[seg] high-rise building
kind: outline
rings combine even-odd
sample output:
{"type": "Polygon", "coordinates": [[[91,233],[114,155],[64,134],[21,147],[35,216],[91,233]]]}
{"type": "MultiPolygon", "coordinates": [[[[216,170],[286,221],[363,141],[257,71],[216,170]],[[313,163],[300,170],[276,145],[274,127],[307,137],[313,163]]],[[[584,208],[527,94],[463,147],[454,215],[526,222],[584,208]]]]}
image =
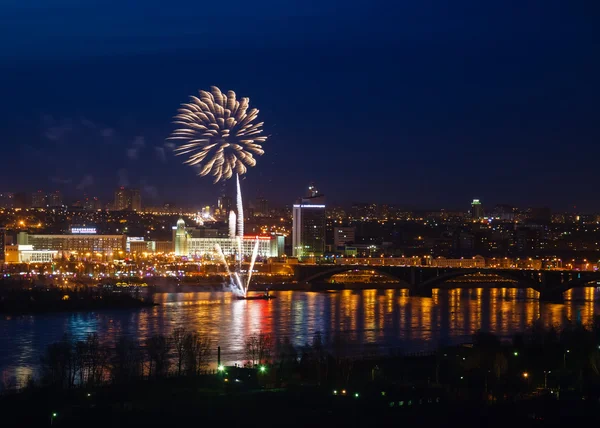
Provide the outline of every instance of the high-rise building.
{"type": "Polygon", "coordinates": [[[14,196],[12,193],[6,192],[0,192],[0,209],[9,209],[14,208],[14,196]]]}
{"type": "Polygon", "coordinates": [[[54,208],[61,207],[62,205],[62,195],[60,191],[55,191],[55,192],[48,194],[46,200],[48,208],[49,207],[54,208]]]}
{"type": "Polygon", "coordinates": [[[484,215],[483,207],[479,199],[473,199],[472,203],[471,204],[471,215],[473,219],[481,219],[485,216],[484,215]]]}
{"type": "Polygon", "coordinates": [[[113,209],[116,210],[125,210],[131,203],[129,198],[128,200],[128,192],[124,187],[120,187],[116,192],[115,190],[113,209]]]}
{"type": "Polygon", "coordinates": [[[14,196],[14,208],[19,208],[24,209],[29,207],[28,195],[24,193],[15,193],[14,196]]]}
{"type": "Polygon", "coordinates": [[[217,203],[217,207],[221,216],[227,216],[231,209],[232,205],[232,201],[230,197],[226,196],[220,196],[218,199],[217,203]]]}
{"type": "Polygon", "coordinates": [[[505,221],[513,221],[515,217],[515,208],[510,205],[504,204],[496,205],[492,211],[491,216],[495,219],[499,219],[505,221]]]}
{"type": "Polygon", "coordinates": [[[141,197],[139,189],[129,189],[124,187],[120,187],[115,193],[113,209],[119,211],[141,211],[141,197]]]}
{"type": "Polygon", "coordinates": [[[324,195],[319,194],[315,187],[312,183],[308,190],[308,196],[299,200],[293,207],[292,249],[293,256],[300,258],[317,257],[322,257],[325,251],[326,227],[325,200],[324,195]]]}
{"type": "Polygon", "coordinates": [[[141,198],[141,194],[139,189],[130,189],[131,199],[131,210],[136,211],[141,211],[142,205],[141,198]]]}
{"type": "Polygon", "coordinates": [[[334,249],[337,251],[342,251],[346,245],[351,243],[355,243],[355,228],[353,227],[333,226],[333,233],[334,249]]]}
{"type": "Polygon", "coordinates": [[[254,215],[257,216],[261,217],[265,217],[269,215],[268,202],[268,200],[264,198],[257,198],[256,201],[255,206],[255,210],[254,215]]]}
{"type": "Polygon", "coordinates": [[[45,208],[47,205],[47,201],[45,193],[40,190],[37,190],[39,191],[33,193],[31,197],[31,204],[32,208],[45,208]]]}
{"type": "Polygon", "coordinates": [[[5,236],[6,232],[5,228],[1,227],[0,228],[0,263],[4,263],[5,259],[5,240],[6,242],[5,236]]]}
{"type": "Polygon", "coordinates": [[[84,202],[83,205],[84,210],[89,211],[96,211],[102,209],[102,205],[97,197],[87,197],[84,202]]]}

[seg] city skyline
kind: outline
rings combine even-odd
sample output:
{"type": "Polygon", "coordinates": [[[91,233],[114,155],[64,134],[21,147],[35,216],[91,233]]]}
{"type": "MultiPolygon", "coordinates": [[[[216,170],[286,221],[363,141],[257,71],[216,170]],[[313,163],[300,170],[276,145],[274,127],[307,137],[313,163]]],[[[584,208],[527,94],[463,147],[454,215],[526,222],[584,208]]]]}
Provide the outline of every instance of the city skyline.
{"type": "MultiPolygon", "coordinates": [[[[208,207],[212,209],[221,209],[224,199],[230,207],[232,197],[221,193],[215,200],[206,200],[193,203],[176,204],[170,199],[161,200],[151,199],[151,202],[143,199],[139,188],[118,186],[106,200],[99,199],[97,196],[84,194],[82,198],[72,198],[66,197],[58,190],[47,192],[40,189],[33,192],[0,192],[0,209],[21,208],[82,208],[88,211],[106,210],[111,211],[142,211],[147,208],[167,207],[173,210],[197,209],[201,211],[208,207]],[[132,206],[131,196],[128,203],[124,203],[119,196],[123,192],[135,192],[135,202],[132,206]]],[[[558,210],[551,208],[550,204],[542,205],[527,204],[520,206],[502,201],[491,203],[486,203],[478,198],[467,201],[461,201],[447,207],[435,206],[421,206],[360,200],[354,200],[343,204],[335,203],[330,203],[328,198],[327,209],[343,209],[350,210],[360,206],[368,206],[405,211],[425,212],[423,211],[472,212],[477,207],[475,218],[489,217],[498,212],[502,213],[506,210],[523,213],[529,210],[548,210],[553,213],[574,213],[591,214],[599,211],[588,210],[584,211],[575,206],[562,210],[558,210]]],[[[252,207],[257,213],[267,214],[267,209],[277,209],[292,208],[298,198],[279,204],[261,195],[244,200],[244,206],[252,207]]],[[[310,183],[304,190],[305,196],[313,190],[314,183],[310,183]]]]}

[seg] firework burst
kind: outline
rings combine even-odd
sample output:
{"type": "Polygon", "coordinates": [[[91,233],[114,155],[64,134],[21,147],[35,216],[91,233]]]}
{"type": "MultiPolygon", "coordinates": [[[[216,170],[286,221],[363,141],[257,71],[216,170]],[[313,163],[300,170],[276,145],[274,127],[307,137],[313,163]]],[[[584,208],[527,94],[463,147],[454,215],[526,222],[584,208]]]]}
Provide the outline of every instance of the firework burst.
{"type": "Polygon", "coordinates": [[[199,90],[199,97],[191,96],[189,103],[182,104],[173,122],[179,126],[168,139],[182,142],[174,150],[177,155],[187,155],[188,159],[183,163],[199,167],[199,176],[213,175],[215,183],[219,181],[231,178],[234,173],[241,175],[247,171],[247,167],[253,167],[256,163],[255,155],[260,155],[264,154],[261,144],[268,138],[262,134],[263,122],[255,123],[259,112],[256,108],[249,109],[249,98],[242,98],[237,101],[235,92],[229,91],[225,94],[221,92],[219,88],[212,86],[210,92],[199,90]]]}

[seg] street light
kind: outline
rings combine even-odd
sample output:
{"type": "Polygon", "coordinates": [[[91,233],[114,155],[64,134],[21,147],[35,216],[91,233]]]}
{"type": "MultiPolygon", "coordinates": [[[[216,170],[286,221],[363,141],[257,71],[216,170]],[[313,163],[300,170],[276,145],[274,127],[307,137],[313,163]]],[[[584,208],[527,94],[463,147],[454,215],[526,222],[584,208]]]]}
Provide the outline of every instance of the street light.
{"type": "Polygon", "coordinates": [[[529,375],[527,372],[523,372],[522,376],[524,376],[522,377],[526,379],[530,376],[529,375]]]}
{"type": "Polygon", "coordinates": [[[550,370],[546,371],[545,369],[544,374],[544,389],[547,389],[547,375],[552,372],[550,370]]]}

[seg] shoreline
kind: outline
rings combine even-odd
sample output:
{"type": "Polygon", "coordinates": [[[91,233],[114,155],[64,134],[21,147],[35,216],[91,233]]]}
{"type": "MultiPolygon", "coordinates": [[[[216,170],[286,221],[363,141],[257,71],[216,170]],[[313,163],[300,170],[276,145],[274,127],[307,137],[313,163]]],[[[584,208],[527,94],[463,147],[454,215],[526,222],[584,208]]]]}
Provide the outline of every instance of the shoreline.
{"type": "Polygon", "coordinates": [[[72,293],[71,295],[65,294],[67,299],[62,298],[64,292],[54,291],[42,292],[21,291],[9,293],[0,296],[0,315],[8,316],[19,315],[34,315],[50,313],[79,312],[88,312],[104,310],[117,310],[122,309],[127,310],[158,306],[150,297],[142,298],[124,294],[105,294],[101,295],[72,293]]]}

